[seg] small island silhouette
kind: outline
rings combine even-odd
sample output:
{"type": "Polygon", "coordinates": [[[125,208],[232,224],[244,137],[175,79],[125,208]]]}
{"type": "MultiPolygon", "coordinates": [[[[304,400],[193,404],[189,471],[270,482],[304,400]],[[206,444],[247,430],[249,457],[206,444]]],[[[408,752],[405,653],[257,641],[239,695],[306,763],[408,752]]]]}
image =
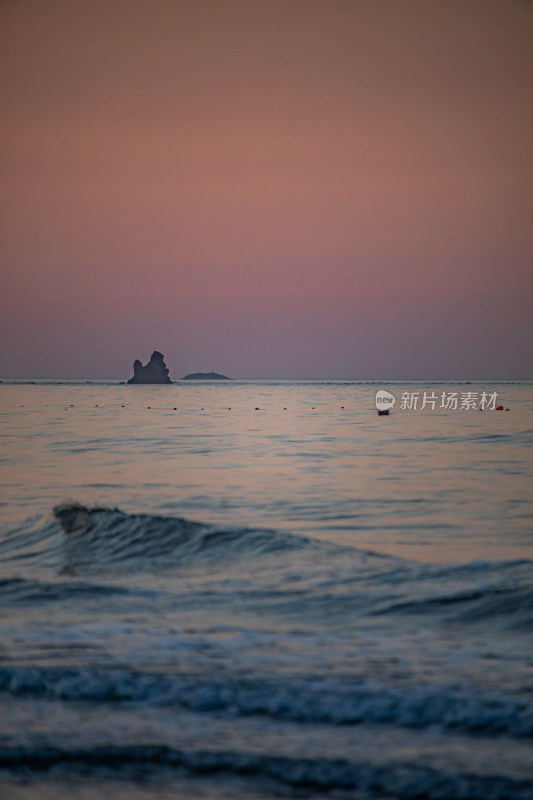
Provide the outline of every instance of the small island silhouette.
{"type": "Polygon", "coordinates": [[[212,370],[211,372],[207,373],[200,372],[188,374],[189,375],[184,376],[183,380],[233,380],[227,376],[217,373],[212,370]]]}

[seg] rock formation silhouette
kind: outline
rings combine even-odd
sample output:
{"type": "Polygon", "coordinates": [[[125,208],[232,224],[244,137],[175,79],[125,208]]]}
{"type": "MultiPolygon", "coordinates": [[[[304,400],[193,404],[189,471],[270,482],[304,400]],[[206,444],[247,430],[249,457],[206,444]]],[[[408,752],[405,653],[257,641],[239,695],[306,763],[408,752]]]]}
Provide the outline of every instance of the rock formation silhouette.
{"type": "Polygon", "coordinates": [[[172,383],[168,375],[169,371],[165,364],[163,354],[158,351],[154,351],[151,356],[149,361],[144,367],[139,359],[135,359],[133,366],[134,374],[132,378],[128,380],[128,384],[168,384],[172,383]]]}

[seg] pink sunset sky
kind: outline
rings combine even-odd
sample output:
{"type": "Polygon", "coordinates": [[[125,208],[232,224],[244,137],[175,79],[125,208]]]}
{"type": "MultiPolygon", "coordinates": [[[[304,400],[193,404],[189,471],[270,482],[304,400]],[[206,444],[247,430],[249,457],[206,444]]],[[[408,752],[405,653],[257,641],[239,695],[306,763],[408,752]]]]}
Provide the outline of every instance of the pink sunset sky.
{"type": "Polygon", "coordinates": [[[133,359],[147,360],[153,348],[163,352],[172,377],[211,369],[241,378],[533,378],[532,284],[533,280],[533,3],[520,0],[3,0],[0,5],[2,133],[1,230],[2,287],[0,375],[16,377],[131,377],[133,359]]]}

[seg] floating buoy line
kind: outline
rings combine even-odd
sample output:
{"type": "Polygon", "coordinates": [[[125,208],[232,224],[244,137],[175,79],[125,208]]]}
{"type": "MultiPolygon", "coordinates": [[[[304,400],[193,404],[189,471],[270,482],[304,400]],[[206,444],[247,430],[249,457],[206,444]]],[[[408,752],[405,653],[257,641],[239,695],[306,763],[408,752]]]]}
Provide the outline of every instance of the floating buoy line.
{"type": "MultiPolygon", "coordinates": [[[[378,416],[389,416],[389,409],[381,410],[378,409],[378,416]]],[[[511,409],[502,405],[500,405],[493,410],[500,411],[504,411],[508,412],[511,409]]],[[[76,407],[75,404],[69,404],[69,406],[64,407],[64,410],[69,410],[76,407]]],[[[260,407],[256,406],[253,411],[258,411],[265,410],[260,407]]],[[[153,406],[147,406],[145,410],[152,410],[153,406]]],[[[119,408],[126,408],[126,404],[121,404],[119,408]]],[[[178,411],[178,407],[172,407],[172,411],[178,411]]],[[[205,407],[200,407],[199,411],[206,411],[205,407]]],[[[316,410],[316,406],[312,406],[309,410],[316,410]]],[[[234,409],[231,407],[227,407],[226,410],[231,411],[234,409]]],[[[94,407],[96,408],[100,408],[100,404],[95,404],[94,407]]],[[[341,410],[345,410],[345,406],[340,406],[339,409],[341,410]]],[[[288,407],[282,407],[283,411],[288,410],[288,407]]],[[[24,404],[20,404],[19,407],[24,408],[24,404]]],[[[83,406],[78,406],[78,408],[83,408],[83,406]]],[[[46,404],[47,408],[50,404],[46,404]]],[[[195,410],[193,409],[189,409],[190,411],[195,410]]],[[[214,411],[219,410],[215,408],[214,411]]],[[[163,411],[166,409],[159,409],[163,411]]]]}

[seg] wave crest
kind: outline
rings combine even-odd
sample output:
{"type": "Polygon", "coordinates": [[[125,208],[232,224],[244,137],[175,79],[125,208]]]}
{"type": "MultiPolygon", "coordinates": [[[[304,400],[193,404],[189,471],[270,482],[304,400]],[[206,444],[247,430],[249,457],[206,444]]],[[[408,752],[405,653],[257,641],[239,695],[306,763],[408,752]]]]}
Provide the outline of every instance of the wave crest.
{"type": "Polygon", "coordinates": [[[80,564],[92,561],[111,568],[180,567],[199,566],[222,561],[230,561],[245,557],[260,557],[313,546],[311,539],[277,531],[245,528],[220,528],[188,520],[184,518],[141,514],[128,514],[116,509],[96,507],[91,508],[75,503],[64,503],[54,507],[53,513],[68,536],[69,554],[80,564]]]}

